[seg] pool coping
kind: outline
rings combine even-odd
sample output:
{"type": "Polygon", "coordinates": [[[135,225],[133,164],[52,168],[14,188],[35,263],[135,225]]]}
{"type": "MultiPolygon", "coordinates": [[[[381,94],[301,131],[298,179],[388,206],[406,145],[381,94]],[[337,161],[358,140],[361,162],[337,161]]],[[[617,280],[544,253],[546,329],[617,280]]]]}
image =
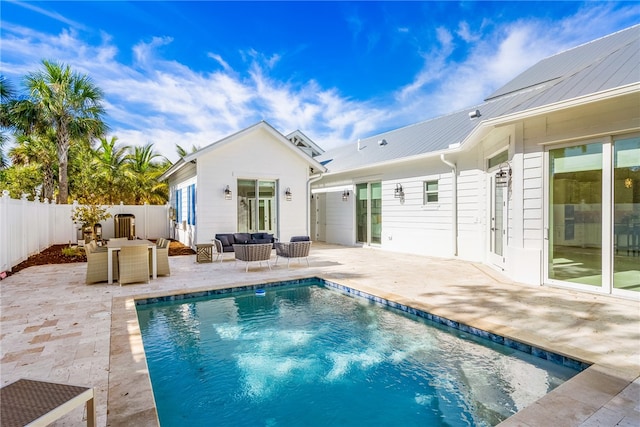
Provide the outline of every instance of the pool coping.
{"type": "MultiPolygon", "coordinates": [[[[390,293],[380,295],[373,290],[358,289],[366,286],[346,286],[318,275],[298,278],[270,281],[258,280],[254,283],[228,284],[219,288],[211,287],[196,289],[166,291],[114,298],[112,311],[111,340],[107,425],[155,426],[159,425],[136,309],[138,305],[166,301],[185,301],[195,298],[283,286],[305,285],[320,280],[327,286],[349,295],[355,296],[451,327],[533,355],[578,370],[578,374],[528,407],[501,423],[507,425],[512,421],[525,426],[517,416],[553,395],[562,395],[571,382],[581,383],[588,377],[605,375],[617,379],[614,389],[621,392],[634,378],[612,369],[602,367],[568,353],[547,349],[525,339],[509,334],[506,328],[491,328],[491,324],[484,322],[464,322],[435,314],[437,307],[428,307],[414,300],[408,300],[398,295],[390,293]]],[[[593,412],[598,411],[599,407],[593,407],[593,412]]]]}

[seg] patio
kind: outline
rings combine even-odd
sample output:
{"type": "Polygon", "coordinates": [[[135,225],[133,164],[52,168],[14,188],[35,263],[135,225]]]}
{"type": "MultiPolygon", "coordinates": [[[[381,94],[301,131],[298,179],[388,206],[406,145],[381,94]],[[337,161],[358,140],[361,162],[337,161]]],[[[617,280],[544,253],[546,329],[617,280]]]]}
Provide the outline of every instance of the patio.
{"type": "MultiPolygon", "coordinates": [[[[162,295],[311,276],[318,276],[386,298],[398,301],[447,318],[589,362],[594,365],[502,424],[506,426],[607,426],[640,424],[640,302],[546,287],[533,287],[511,283],[487,266],[466,262],[314,243],[309,259],[311,267],[293,261],[289,269],[285,266],[254,268],[247,272],[227,254],[223,263],[196,264],[195,255],[170,257],[171,275],[128,287],[106,284],[84,285],[86,263],[30,267],[0,282],[1,310],[1,378],[3,386],[23,377],[65,383],[95,386],[97,426],[155,426],[155,414],[132,300],[133,296],[162,295]]],[[[83,424],[84,409],[77,409],[53,425],[74,426],[83,424]]]]}

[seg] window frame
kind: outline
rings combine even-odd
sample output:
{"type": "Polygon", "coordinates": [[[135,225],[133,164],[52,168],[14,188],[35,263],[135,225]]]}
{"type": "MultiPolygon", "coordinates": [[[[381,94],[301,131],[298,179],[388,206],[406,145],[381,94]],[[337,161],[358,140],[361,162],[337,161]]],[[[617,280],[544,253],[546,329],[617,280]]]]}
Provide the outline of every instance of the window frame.
{"type": "Polygon", "coordinates": [[[434,205],[439,203],[439,179],[433,179],[431,180],[427,180],[423,181],[423,205],[434,205]],[[434,182],[436,186],[436,190],[429,190],[429,184],[433,184],[434,182]],[[435,194],[437,200],[429,200],[429,196],[435,194]]]}

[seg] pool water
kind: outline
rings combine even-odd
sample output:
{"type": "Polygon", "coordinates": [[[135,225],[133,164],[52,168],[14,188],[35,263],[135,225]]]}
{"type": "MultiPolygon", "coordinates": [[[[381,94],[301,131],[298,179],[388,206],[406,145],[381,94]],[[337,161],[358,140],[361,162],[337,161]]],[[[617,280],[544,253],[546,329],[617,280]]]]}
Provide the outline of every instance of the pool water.
{"type": "Polygon", "coordinates": [[[267,289],[263,297],[252,292],[234,293],[229,296],[138,306],[138,316],[155,399],[161,426],[360,426],[364,425],[443,426],[492,426],[532,403],[577,373],[573,370],[453,329],[381,307],[366,300],[351,297],[319,285],[267,289]]]}

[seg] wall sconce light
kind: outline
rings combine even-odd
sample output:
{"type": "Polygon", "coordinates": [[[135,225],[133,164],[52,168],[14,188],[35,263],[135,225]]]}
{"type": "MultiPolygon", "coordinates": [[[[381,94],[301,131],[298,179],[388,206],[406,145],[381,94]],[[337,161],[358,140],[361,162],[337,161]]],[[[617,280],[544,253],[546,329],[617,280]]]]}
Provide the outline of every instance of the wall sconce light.
{"type": "Polygon", "coordinates": [[[285,191],[285,198],[287,201],[291,201],[292,199],[292,194],[290,188],[291,187],[287,187],[285,191]]]}
{"type": "Polygon", "coordinates": [[[348,201],[349,197],[350,194],[348,190],[345,189],[342,194],[342,201],[348,201]]]}
{"type": "Polygon", "coordinates": [[[512,174],[512,170],[508,162],[506,162],[501,164],[498,170],[495,175],[495,185],[498,187],[504,187],[508,186],[512,174]]]}
{"type": "Polygon", "coordinates": [[[624,184],[625,188],[629,189],[632,188],[633,184],[633,180],[631,178],[627,178],[624,180],[624,184]]]}
{"type": "Polygon", "coordinates": [[[232,198],[232,192],[229,187],[229,185],[228,184],[224,190],[224,196],[225,200],[231,200],[232,198]]]}
{"type": "Polygon", "coordinates": [[[403,188],[401,184],[396,184],[394,195],[395,198],[403,198],[404,196],[403,188]]]}

